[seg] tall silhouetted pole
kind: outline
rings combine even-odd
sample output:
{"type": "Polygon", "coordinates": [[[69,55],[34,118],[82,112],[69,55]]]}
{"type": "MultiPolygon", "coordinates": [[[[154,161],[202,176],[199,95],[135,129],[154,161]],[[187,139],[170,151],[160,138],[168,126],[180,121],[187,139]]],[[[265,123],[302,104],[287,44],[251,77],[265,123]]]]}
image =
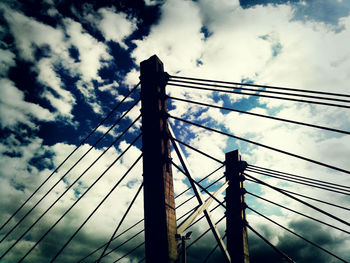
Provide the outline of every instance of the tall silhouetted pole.
{"type": "Polygon", "coordinates": [[[163,262],[161,263],[175,262],[177,258],[177,244],[175,239],[176,229],[176,220],[173,181],[171,166],[170,143],[168,135],[168,129],[167,110],[165,94],[166,74],[164,71],[162,62],[155,55],[146,60],[141,63],[141,97],[142,107],[141,111],[142,117],[142,137],[144,192],[145,236],[145,244],[146,262],[150,263],[163,262]]]}

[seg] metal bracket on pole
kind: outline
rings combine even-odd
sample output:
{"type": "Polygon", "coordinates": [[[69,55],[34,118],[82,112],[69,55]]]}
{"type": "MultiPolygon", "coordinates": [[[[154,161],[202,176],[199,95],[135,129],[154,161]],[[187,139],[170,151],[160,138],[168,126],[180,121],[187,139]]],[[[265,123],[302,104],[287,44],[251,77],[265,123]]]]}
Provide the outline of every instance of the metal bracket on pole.
{"type": "MultiPolygon", "coordinates": [[[[182,166],[188,178],[192,188],[198,201],[201,207],[204,203],[205,203],[201,194],[197,187],[193,181],[190,169],[188,164],[187,163],[185,156],[177,142],[173,139],[175,136],[170,124],[168,126],[170,134],[170,139],[175,150],[178,156],[182,166]]],[[[226,261],[227,262],[231,262],[231,258],[216,226],[211,217],[211,215],[209,211],[208,211],[206,207],[203,211],[204,214],[212,231],[215,238],[221,250],[226,261]]]]}
{"type": "MultiPolygon", "coordinates": [[[[211,204],[214,200],[214,198],[210,197],[204,202],[204,203],[196,208],[194,212],[193,212],[178,226],[177,231],[178,234],[181,234],[197,217],[199,215],[205,210],[207,210],[211,204]]],[[[225,183],[211,195],[214,197],[216,197],[224,191],[228,186],[228,182],[225,182],[225,183]]]]}

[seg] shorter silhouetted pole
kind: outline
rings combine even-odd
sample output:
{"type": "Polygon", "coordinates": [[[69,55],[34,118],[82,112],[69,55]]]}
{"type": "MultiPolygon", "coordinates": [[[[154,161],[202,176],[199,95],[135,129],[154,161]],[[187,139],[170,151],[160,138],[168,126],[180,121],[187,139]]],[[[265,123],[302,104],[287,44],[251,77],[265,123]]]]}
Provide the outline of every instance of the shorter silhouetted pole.
{"type": "Polygon", "coordinates": [[[226,171],[225,170],[226,180],[230,183],[226,190],[226,219],[227,249],[233,262],[242,263],[249,263],[248,238],[247,234],[246,219],[244,191],[244,178],[242,174],[247,164],[241,160],[241,155],[238,150],[226,153],[225,157],[226,171]]]}

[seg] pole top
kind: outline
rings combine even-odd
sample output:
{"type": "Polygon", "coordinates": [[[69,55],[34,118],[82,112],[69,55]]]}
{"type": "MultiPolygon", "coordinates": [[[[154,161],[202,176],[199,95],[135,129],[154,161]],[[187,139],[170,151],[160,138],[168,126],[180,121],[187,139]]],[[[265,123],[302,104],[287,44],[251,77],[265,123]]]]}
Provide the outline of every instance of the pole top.
{"type": "Polygon", "coordinates": [[[140,65],[141,76],[142,76],[146,74],[151,74],[164,72],[164,69],[162,61],[155,55],[154,55],[149,58],[148,59],[141,62],[140,65]]]}

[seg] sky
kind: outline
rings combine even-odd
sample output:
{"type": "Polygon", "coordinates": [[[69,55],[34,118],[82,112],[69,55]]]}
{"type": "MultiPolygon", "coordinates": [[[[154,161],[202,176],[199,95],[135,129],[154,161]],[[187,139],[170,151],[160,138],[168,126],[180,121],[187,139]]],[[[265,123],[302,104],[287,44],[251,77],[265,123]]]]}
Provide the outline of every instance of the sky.
{"type": "MultiPolygon", "coordinates": [[[[350,94],[350,2],[346,0],[312,0],[306,1],[258,0],[198,0],[74,1],[58,0],[26,1],[3,0],[0,4],[0,224],[4,223],[11,215],[54,170],[64,159],[139,81],[139,63],[156,53],[164,65],[165,71],[171,75],[278,86],[350,94]]],[[[49,262],[113,186],[141,154],[141,139],[130,145],[140,132],[141,123],[139,120],[60,200],[1,261],[7,263],[17,262],[124,150],[129,149],[92,189],[33,251],[24,262],[49,262]]],[[[225,131],[235,135],[349,170],[350,140],[349,136],[200,106],[172,100],[168,104],[169,114],[225,131]]],[[[350,186],[349,175],[236,140],[170,119],[170,123],[177,138],[223,161],[225,153],[239,148],[244,159],[250,164],[350,186]]],[[[169,95],[276,117],[291,119],[350,131],[350,112],[346,109],[231,94],[227,95],[211,92],[168,86],[166,91],[169,95]]],[[[61,254],[55,262],[75,262],[108,240],[142,181],[142,162],[140,161],[61,254]]],[[[247,195],[246,204],[349,261],[350,236],[247,195]]],[[[1,255],[68,187],[141,113],[138,103],[114,129],[99,143],[83,159],[0,245],[1,255]]],[[[250,225],[297,262],[340,262],[253,213],[248,211],[247,219],[250,225]]],[[[0,233],[1,238],[96,141],[139,97],[138,89],[122,105],[69,159],[0,233]]],[[[249,191],[349,231],[350,228],[267,188],[247,182],[246,187],[249,191]]],[[[348,196],[284,182],[259,175],[267,183],[347,207],[350,203],[348,196]]],[[[194,178],[198,181],[220,165],[187,148],[183,148],[194,178]]],[[[249,243],[251,262],[283,262],[276,253],[249,231],[249,243]]],[[[213,236],[209,233],[188,250],[188,262],[203,262],[205,252],[215,246],[213,236]]],[[[143,199],[141,193],[122,226],[120,232],[143,218],[143,199]]],[[[113,262],[144,240],[142,234],[105,258],[103,262],[113,262]]],[[[174,185],[176,195],[188,187],[187,179],[173,167],[174,185]]],[[[345,219],[350,217],[350,212],[318,203],[312,203],[332,214],[345,219]]],[[[141,248],[119,262],[138,262],[145,253],[141,248]]],[[[203,220],[193,228],[193,240],[209,227],[203,220]]],[[[143,228],[140,224],[112,245],[113,248],[143,228]]],[[[197,204],[193,200],[177,210],[177,218],[197,204]]],[[[207,185],[225,174],[222,168],[202,184],[207,185]]],[[[220,207],[213,212],[214,221],[219,220],[225,212],[220,207]]],[[[211,258],[212,262],[219,262],[222,257],[218,249],[211,258]]],[[[192,195],[188,193],[175,200],[177,205],[192,195]]],[[[224,236],[225,225],[225,219],[217,227],[224,236]]],[[[173,152],[174,161],[180,163],[173,152]]]]}

